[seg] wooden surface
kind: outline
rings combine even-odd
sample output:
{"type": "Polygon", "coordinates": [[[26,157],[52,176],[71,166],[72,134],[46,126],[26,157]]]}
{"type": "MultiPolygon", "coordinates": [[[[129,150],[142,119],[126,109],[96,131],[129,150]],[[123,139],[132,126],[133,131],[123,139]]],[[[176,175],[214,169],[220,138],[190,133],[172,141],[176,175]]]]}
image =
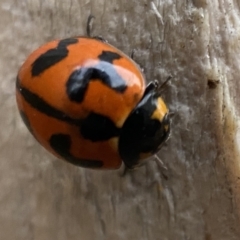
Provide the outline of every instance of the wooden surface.
{"type": "Polygon", "coordinates": [[[52,239],[61,240],[136,240],[236,240],[240,239],[239,226],[239,151],[240,129],[239,125],[240,51],[240,5],[238,1],[224,0],[155,1],[139,0],[92,0],[50,1],[34,0],[0,0],[0,130],[0,240],[48,240],[52,239]],[[174,78],[166,89],[164,98],[174,113],[171,138],[158,154],[167,167],[168,180],[164,179],[156,162],[151,161],[143,167],[121,178],[121,171],[96,171],[77,168],[55,158],[45,151],[28,133],[19,116],[15,102],[15,78],[19,67],[30,52],[43,43],[52,39],[85,34],[86,19],[90,12],[96,16],[93,29],[95,35],[101,35],[111,43],[128,54],[135,48],[135,59],[144,69],[148,81],[156,79],[163,82],[170,74],[174,78]]]}

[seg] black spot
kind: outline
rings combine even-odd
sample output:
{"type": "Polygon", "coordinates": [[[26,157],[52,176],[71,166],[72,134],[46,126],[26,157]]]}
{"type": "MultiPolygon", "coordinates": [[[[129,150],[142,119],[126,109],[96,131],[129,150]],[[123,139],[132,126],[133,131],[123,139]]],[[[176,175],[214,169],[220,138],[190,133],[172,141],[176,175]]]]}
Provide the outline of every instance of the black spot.
{"type": "Polygon", "coordinates": [[[33,132],[30,122],[27,116],[24,111],[20,110],[19,111],[20,115],[24,123],[28,129],[31,133],[33,135],[34,135],[33,132]]]}
{"type": "Polygon", "coordinates": [[[111,63],[115,60],[120,59],[122,56],[117,53],[109,51],[102,51],[102,52],[98,57],[101,61],[105,61],[111,63]]]}
{"type": "Polygon", "coordinates": [[[51,146],[53,150],[63,158],[69,162],[73,164],[81,167],[92,168],[100,168],[103,166],[103,162],[99,160],[92,160],[82,159],[75,157],[71,155],[70,150],[72,142],[70,136],[65,134],[56,134],[52,135],[49,141],[51,146]]]}
{"type": "Polygon", "coordinates": [[[119,135],[120,131],[110,119],[106,117],[99,114],[94,113],[90,113],[85,119],[76,119],[72,118],[65,113],[55,108],[49,104],[43,99],[36,94],[33,93],[20,85],[19,78],[17,81],[17,89],[24,99],[27,102],[34,108],[40,112],[48,116],[68,123],[69,124],[79,127],[81,134],[87,139],[94,141],[103,141],[119,135]]]}
{"type": "Polygon", "coordinates": [[[67,48],[68,45],[77,43],[78,41],[78,39],[74,38],[70,38],[59,41],[57,48],[51,49],[41,55],[36,59],[32,65],[32,76],[37,76],[44,72],[45,70],[49,68],[55,64],[59,62],[66,57],[67,57],[69,51],[67,48]]]}
{"type": "Polygon", "coordinates": [[[120,129],[116,127],[112,121],[108,118],[104,116],[94,113],[90,113],[87,118],[84,119],[81,124],[80,131],[82,135],[85,139],[88,139],[94,142],[97,141],[104,141],[110,139],[110,138],[118,136],[120,132],[120,129]]]}
{"type": "Polygon", "coordinates": [[[33,93],[27,89],[20,86],[18,88],[19,91],[27,102],[34,108],[50,117],[56,118],[56,119],[67,122],[73,124],[77,125],[79,124],[79,120],[77,119],[73,119],[67,115],[63,112],[55,108],[50,105],[37,95],[33,93]]]}
{"type": "Polygon", "coordinates": [[[101,82],[117,92],[121,93],[125,91],[127,87],[126,83],[116,71],[112,65],[112,64],[103,61],[91,68],[81,68],[77,70],[74,71],[70,76],[68,80],[66,85],[67,89],[67,93],[69,97],[70,100],[77,102],[82,102],[90,81],[96,80],[101,81],[101,82]]]}

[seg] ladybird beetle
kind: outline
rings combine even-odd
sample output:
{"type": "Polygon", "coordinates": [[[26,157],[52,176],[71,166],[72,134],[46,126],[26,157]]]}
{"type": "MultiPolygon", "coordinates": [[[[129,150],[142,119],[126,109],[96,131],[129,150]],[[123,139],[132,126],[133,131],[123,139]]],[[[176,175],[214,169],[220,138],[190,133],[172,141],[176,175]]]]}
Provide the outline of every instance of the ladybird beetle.
{"type": "Polygon", "coordinates": [[[119,50],[98,38],[90,37],[75,37],[48,42],[33,52],[22,65],[17,75],[16,88],[16,98],[20,114],[26,126],[39,143],[56,156],[78,166],[90,168],[115,169],[119,168],[123,160],[127,168],[134,168],[142,163],[142,160],[156,153],[167,139],[170,132],[170,126],[169,111],[162,98],[160,88],[155,81],[151,82],[146,86],[145,79],[139,67],[134,61],[119,50]]]}

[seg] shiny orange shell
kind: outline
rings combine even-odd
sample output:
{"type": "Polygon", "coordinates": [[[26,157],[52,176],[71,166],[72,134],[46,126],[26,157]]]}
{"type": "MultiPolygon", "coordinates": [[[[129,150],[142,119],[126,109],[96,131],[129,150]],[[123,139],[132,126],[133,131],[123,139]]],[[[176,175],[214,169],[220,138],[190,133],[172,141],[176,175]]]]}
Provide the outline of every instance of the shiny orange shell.
{"type": "Polygon", "coordinates": [[[84,167],[112,169],[119,168],[122,161],[119,155],[118,146],[119,132],[126,119],[141,99],[145,89],[145,80],[138,66],[122,52],[110,45],[97,39],[92,38],[76,37],[47,43],[32,53],[27,59],[20,69],[17,78],[17,103],[22,117],[28,128],[37,140],[47,149],[56,156],[77,165],[84,167]]]}

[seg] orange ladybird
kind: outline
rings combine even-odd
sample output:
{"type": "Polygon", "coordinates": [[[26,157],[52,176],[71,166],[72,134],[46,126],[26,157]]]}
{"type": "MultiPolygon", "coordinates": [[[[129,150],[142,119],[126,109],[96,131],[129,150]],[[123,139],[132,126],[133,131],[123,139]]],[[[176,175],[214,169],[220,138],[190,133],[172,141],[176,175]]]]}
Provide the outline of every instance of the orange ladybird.
{"type": "Polygon", "coordinates": [[[146,86],[144,76],[136,63],[122,52],[109,44],[97,38],[85,37],[74,37],[50,42],[40,47],[29,56],[20,69],[17,77],[16,90],[17,104],[22,118],[29,130],[39,143],[56,156],[78,166],[91,168],[118,169],[123,161],[128,168],[133,168],[139,165],[143,159],[157,152],[162,144],[169,136],[170,128],[169,111],[161,97],[158,84],[151,82],[146,86]]]}

